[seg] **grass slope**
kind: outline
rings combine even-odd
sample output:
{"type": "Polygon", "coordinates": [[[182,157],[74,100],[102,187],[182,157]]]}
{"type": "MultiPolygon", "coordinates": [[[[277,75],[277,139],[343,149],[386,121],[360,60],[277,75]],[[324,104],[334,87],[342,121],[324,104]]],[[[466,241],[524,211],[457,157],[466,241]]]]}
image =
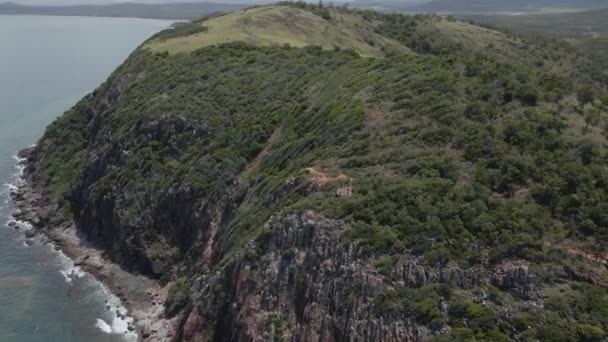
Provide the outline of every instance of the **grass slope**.
{"type": "Polygon", "coordinates": [[[352,49],[364,56],[383,56],[387,51],[396,52],[404,52],[408,49],[394,40],[375,33],[373,23],[365,22],[360,18],[348,14],[333,12],[330,19],[326,19],[309,11],[297,8],[281,6],[267,6],[242,10],[202,21],[200,25],[205,28],[200,32],[180,37],[173,37],[168,39],[158,38],[148,43],[146,47],[155,52],[162,52],[166,51],[172,53],[189,52],[202,47],[231,42],[240,41],[257,46],[265,46],[289,44],[294,47],[303,47],[309,45],[317,45],[329,50],[337,48],[344,49],[352,49]]]}

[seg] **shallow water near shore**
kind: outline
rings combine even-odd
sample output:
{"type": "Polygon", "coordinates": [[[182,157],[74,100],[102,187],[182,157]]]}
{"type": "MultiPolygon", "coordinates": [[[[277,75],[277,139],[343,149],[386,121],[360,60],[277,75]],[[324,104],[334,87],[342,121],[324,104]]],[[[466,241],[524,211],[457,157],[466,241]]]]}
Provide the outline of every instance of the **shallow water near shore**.
{"type": "Polygon", "coordinates": [[[118,300],[102,285],[73,265],[72,261],[37,237],[26,243],[22,223],[17,224],[22,228],[9,227],[12,205],[9,199],[10,188],[18,182],[19,169],[15,155],[16,151],[36,142],[50,122],[78,101],[81,97],[95,89],[144,39],[171,23],[164,21],[132,19],[24,16],[0,16],[0,149],[0,254],[0,341],[91,341],[89,342],[135,340],[135,334],[126,334],[127,322],[117,317],[125,313],[118,300]]]}

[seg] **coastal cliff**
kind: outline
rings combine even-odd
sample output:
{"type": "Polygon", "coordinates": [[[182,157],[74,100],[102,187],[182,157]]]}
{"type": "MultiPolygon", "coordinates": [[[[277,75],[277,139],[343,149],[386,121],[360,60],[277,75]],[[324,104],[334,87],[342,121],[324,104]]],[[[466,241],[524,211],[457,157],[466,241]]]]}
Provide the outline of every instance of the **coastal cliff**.
{"type": "MultiPolygon", "coordinates": [[[[606,155],[607,85],[591,63],[565,45],[511,34],[446,18],[390,14],[289,3],[243,10],[159,33],[134,52],[104,84],[51,124],[36,146],[20,153],[27,161],[24,190],[13,195],[22,217],[44,232],[71,231],[93,245],[101,258],[147,279],[157,296],[140,297],[133,303],[166,302],[153,318],[163,322],[163,333],[140,324],[140,338],[150,340],[199,341],[387,341],[547,339],[551,340],[598,339],[606,336],[608,299],[603,240],[608,236],[606,155]]],[[[128,303],[136,288],[124,296],[128,303]]]]}

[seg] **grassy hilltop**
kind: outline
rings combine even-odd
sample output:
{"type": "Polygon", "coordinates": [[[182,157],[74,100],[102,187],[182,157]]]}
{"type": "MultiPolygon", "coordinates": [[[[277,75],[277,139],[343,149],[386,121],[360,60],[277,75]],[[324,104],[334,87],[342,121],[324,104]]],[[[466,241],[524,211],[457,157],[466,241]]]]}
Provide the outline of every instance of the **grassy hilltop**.
{"type": "MultiPolygon", "coordinates": [[[[300,8],[283,6],[265,6],[252,8],[217,16],[198,23],[200,32],[170,39],[159,38],[147,43],[146,47],[157,52],[167,51],[172,53],[192,51],[207,46],[232,42],[240,41],[257,46],[288,45],[295,47],[303,47],[311,45],[316,45],[328,49],[340,48],[353,50],[360,54],[370,56],[380,56],[389,51],[394,53],[403,52],[409,50],[398,42],[374,32],[375,23],[365,21],[360,17],[346,13],[334,12],[334,20],[327,20],[320,16],[300,8]]],[[[325,15],[331,16],[329,9],[325,15]]]]}
{"type": "Polygon", "coordinates": [[[216,16],[160,33],[148,40],[99,88],[50,125],[33,154],[28,172],[59,206],[60,212],[125,267],[172,283],[166,314],[179,317],[179,340],[241,340],[261,336],[290,340],[310,340],[320,336],[334,336],[334,340],[374,338],[425,340],[506,340],[595,341],[608,336],[608,285],[605,254],[608,235],[608,95],[605,78],[593,63],[565,44],[507,33],[436,16],[409,16],[295,3],[280,3],[216,16]]]}

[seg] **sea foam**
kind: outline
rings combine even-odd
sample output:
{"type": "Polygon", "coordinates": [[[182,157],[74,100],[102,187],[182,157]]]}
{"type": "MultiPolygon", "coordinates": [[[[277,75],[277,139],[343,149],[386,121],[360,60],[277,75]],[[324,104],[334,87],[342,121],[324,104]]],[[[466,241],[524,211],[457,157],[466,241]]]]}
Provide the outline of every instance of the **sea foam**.
{"type": "MultiPolygon", "coordinates": [[[[133,326],[134,322],[132,317],[127,316],[127,310],[122,303],[120,299],[113,294],[106,286],[84,271],[79,267],[74,265],[73,261],[60,250],[56,250],[54,245],[49,243],[48,245],[58,256],[60,268],[59,271],[68,285],[72,285],[74,281],[88,276],[89,278],[97,283],[101,291],[101,295],[106,301],[108,309],[108,316],[105,320],[101,318],[97,318],[94,326],[104,333],[109,334],[121,335],[127,341],[137,341],[138,335],[134,331],[130,331],[128,327],[133,326]]],[[[5,206],[10,204],[10,193],[19,189],[25,183],[23,176],[25,168],[24,159],[15,154],[13,157],[16,161],[14,174],[10,177],[9,182],[4,184],[0,194],[4,199],[3,204],[5,206]]],[[[12,218],[6,222],[7,227],[10,221],[14,221],[20,227],[26,229],[31,229],[34,227],[28,222],[22,221],[12,218]]],[[[24,240],[24,247],[26,245],[24,240]]]]}
{"type": "Polygon", "coordinates": [[[15,171],[8,180],[8,182],[3,184],[3,188],[1,192],[3,199],[3,207],[9,204],[10,200],[10,193],[19,189],[24,183],[23,175],[25,168],[25,164],[23,163],[27,160],[24,158],[20,158],[17,153],[11,157],[16,161],[16,162],[14,167],[15,171]]]}
{"type": "Polygon", "coordinates": [[[110,317],[110,324],[105,320],[98,318],[95,326],[105,333],[123,335],[126,341],[137,341],[138,335],[134,332],[129,330],[129,326],[133,326],[134,321],[132,317],[127,316],[128,311],[123,305],[120,299],[112,293],[109,290],[106,286],[100,283],[101,288],[107,300],[108,313],[110,317]]]}
{"type": "Polygon", "coordinates": [[[99,328],[102,332],[109,334],[113,333],[112,332],[112,327],[102,319],[98,318],[97,317],[97,322],[95,323],[95,327],[99,328]]]}

